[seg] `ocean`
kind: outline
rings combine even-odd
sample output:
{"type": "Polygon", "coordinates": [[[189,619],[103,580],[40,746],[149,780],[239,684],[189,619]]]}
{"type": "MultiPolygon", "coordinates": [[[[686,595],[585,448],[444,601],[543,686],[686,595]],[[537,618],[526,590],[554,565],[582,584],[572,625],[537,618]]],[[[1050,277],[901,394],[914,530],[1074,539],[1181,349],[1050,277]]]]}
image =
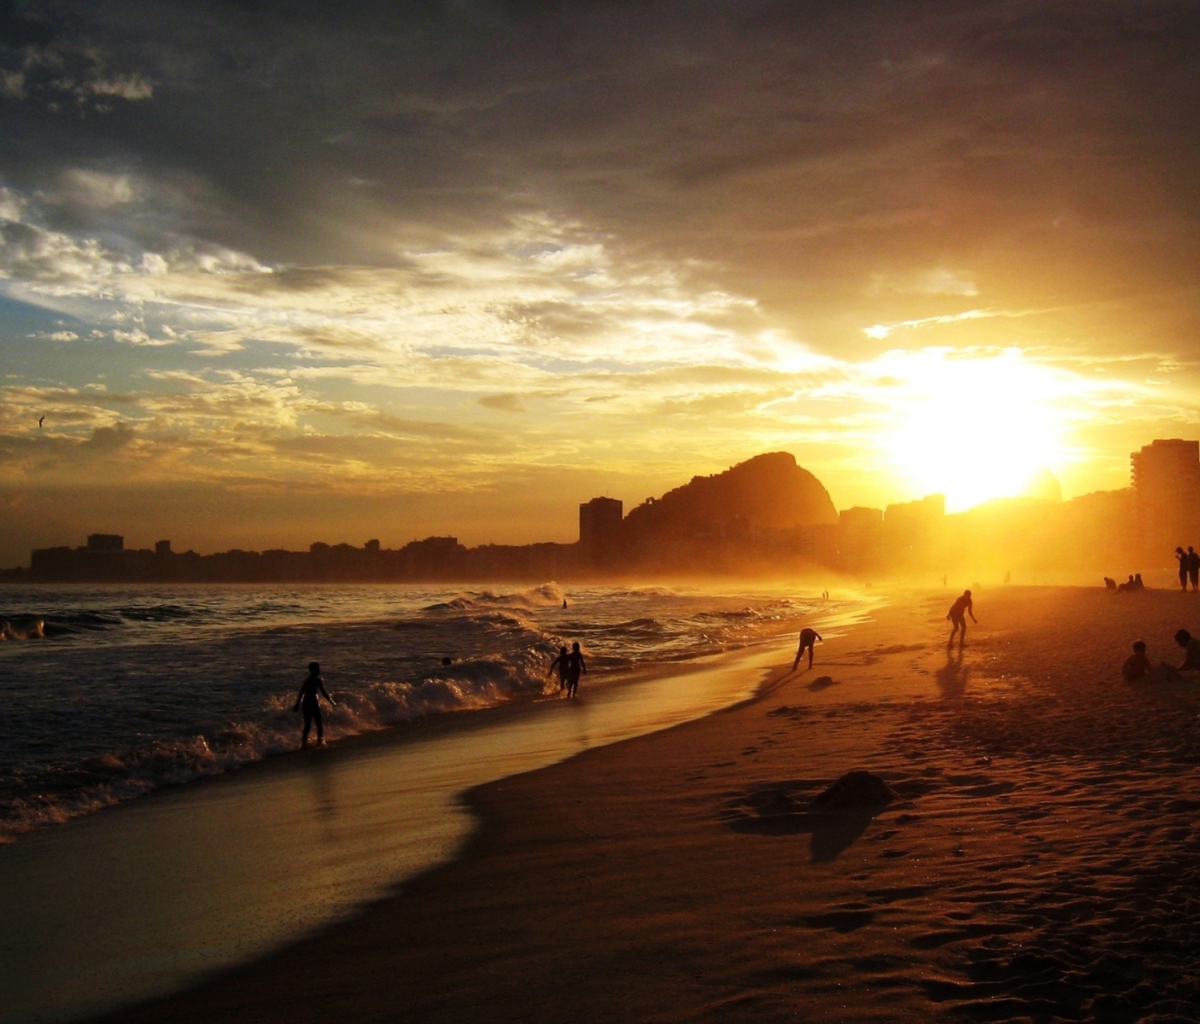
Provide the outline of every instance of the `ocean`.
{"type": "Polygon", "coordinates": [[[791,635],[815,615],[828,616],[856,603],[754,590],[717,592],[684,588],[596,586],[563,588],[550,582],[533,588],[461,588],[400,585],[254,585],[1,587],[0,667],[5,679],[0,705],[0,842],[13,842],[36,830],[162,789],[221,773],[297,748],[301,719],[291,709],[308,662],[316,660],[338,707],[324,710],[329,742],[435,715],[462,714],[507,703],[561,700],[557,683],[545,674],[561,643],[580,642],[589,666],[580,691],[613,684],[632,669],[698,659],[791,635]]]}

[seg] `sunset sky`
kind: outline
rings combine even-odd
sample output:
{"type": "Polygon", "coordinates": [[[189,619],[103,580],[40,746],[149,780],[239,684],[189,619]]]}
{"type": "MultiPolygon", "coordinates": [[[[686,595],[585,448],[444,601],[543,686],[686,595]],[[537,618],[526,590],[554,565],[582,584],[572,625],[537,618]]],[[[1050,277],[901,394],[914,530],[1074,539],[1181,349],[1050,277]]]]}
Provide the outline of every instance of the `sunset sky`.
{"type": "Polygon", "coordinates": [[[945,493],[952,510],[1020,489],[1039,464],[1053,471],[1067,496],[1128,485],[1130,451],[1155,438],[1200,435],[1200,4],[1189,2],[584,2],[0,2],[0,565],[26,564],[31,546],[81,543],[87,531],[121,532],[138,547],[162,538],[200,550],[381,539],[386,547],[437,532],[471,543],[576,539],[576,504],[601,493],[634,503],[764,451],[787,450],[826,484],[838,509],[945,493]]]}

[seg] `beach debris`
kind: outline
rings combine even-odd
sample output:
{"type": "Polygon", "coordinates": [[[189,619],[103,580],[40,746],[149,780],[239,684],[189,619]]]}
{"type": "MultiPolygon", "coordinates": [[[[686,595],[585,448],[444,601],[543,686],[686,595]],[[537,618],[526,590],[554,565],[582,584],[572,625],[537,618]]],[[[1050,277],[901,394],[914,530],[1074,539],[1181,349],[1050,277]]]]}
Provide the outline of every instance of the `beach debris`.
{"type": "Polygon", "coordinates": [[[881,807],[893,801],[895,794],[882,778],[866,770],[854,770],[843,775],[824,791],[814,798],[810,806],[810,810],[831,811],[881,807]]]}

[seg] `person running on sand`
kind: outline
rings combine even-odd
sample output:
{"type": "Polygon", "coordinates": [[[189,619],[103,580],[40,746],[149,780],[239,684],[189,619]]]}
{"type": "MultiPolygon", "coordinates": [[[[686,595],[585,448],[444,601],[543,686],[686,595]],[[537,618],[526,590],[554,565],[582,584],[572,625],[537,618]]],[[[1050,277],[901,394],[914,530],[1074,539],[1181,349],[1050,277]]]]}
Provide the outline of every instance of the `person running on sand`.
{"type": "Polygon", "coordinates": [[[552,674],[557,667],[560,686],[560,692],[566,687],[568,675],[569,652],[565,646],[561,646],[557,657],[551,663],[547,672],[548,676],[552,674]]]}
{"type": "Polygon", "coordinates": [[[946,617],[952,624],[952,630],[948,642],[948,646],[952,644],[956,634],[959,634],[960,647],[965,644],[966,626],[965,615],[969,614],[973,622],[977,624],[977,620],[973,613],[973,605],[971,592],[968,588],[952,605],[946,617]]]}
{"type": "Polygon", "coordinates": [[[572,650],[568,657],[567,684],[567,693],[569,697],[577,696],[577,690],[581,673],[586,675],[587,671],[585,661],[580,649],[580,644],[576,641],[572,646],[572,650]]]}
{"type": "Polygon", "coordinates": [[[1193,638],[1187,630],[1181,629],[1176,633],[1174,638],[1177,645],[1185,650],[1185,660],[1178,670],[1185,671],[1200,670],[1200,638],[1193,638]]]}
{"type": "Polygon", "coordinates": [[[819,640],[823,641],[823,637],[813,629],[805,627],[801,630],[799,636],[799,648],[793,664],[792,672],[796,669],[807,647],[809,657],[808,669],[812,669],[815,641],[819,640]]]}
{"type": "Polygon", "coordinates": [[[319,663],[313,662],[308,665],[309,674],[301,685],[293,711],[303,711],[302,747],[307,747],[310,729],[314,721],[316,726],[317,744],[323,745],[323,725],[318,696],[324,696],[331,706],[336,706],[336,702],[325,689],[320,673],[319,663]]]}

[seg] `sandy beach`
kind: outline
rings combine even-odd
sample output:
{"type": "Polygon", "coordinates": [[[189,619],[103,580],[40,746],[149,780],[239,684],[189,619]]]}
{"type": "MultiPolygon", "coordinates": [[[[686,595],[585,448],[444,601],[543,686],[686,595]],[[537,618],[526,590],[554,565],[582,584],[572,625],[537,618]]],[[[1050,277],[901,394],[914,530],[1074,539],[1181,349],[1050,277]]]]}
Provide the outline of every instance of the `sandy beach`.
{"type": "Polygon", "coordinates": [[[1152,660],[1182,660],[1170,637],[1178,627],[1200,629],[1200,596],[1161,591],[1119,596],[1100,590],[1013,587],[979,592],[967,648],[947,654],[945,611],[954,593],[900,595],[872,621],[817,649],[817,664],[756,701],[648,736],[585,752],[557,765],[475,788],[468,801],[480,824],[461,856],[345,922],[175,996],[110,1016],[111,1021],[489,1021],[988,1020],[1196,1020],[1200,1003],[1200,828],[1200,687],[1195,680],[1150,687],[1122,684],[1118,670],[1134,639],[1146,639],[1152,660]],[[810,814],[811,798],[853,768],[881,775],[896,796],[886,807],[858,813],[810,814]]]}

